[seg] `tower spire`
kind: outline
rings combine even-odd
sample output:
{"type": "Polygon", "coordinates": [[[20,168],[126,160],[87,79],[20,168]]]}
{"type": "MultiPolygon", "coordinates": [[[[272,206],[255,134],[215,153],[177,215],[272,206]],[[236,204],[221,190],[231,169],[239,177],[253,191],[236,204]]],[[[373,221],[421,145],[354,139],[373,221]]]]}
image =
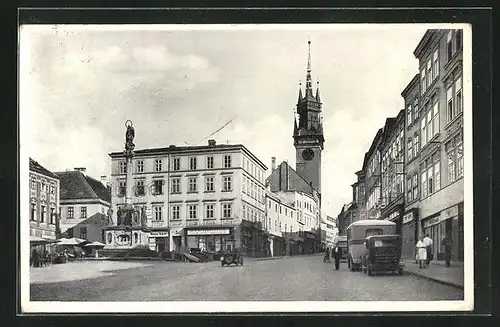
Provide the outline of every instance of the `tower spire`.
{"type": "Polygon", "coordinates": [[[312,86],[311,69],[311,42],[310,37],[309,35],[308,46],[308,61],[307,66],[306,85],[306,94],[308,90],[312,90],[312,86]]]}

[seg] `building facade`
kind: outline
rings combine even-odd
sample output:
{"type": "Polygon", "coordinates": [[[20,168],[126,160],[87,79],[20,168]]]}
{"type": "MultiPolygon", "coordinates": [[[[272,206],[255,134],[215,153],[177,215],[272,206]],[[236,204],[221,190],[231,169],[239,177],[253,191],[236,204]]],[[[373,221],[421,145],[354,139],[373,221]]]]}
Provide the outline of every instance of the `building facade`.
{"type": "Polygon", "coordinates": [[[402,221],[402,255],[407,260],[415,258],[416,254],[416,244],[421,233],[420,228],[421,224],[419,219],[420,189],[420,113],[419,105],[420,96],[420,75],[417,73],[401,94],[404,100],[406,117],[405,130],[405,174],[406,178],[405,191],[405,210],[402,221]]]}
{"type": "Polygon", "coordinates": [[[442,259],[443,253],[441,242],[445,235],[449,235],[453,240],[452,260],[463,260],[463,210],[464,192],[463,169],[463,134],[462,47],[462,30],[428,30],[423,37],[414,52],[415,57],[419,60],[420,76],[420,95],[418,121],[420,128],[419,156],[420,192],[419,214],[423,234],[429,234],[434,241],[433,251],[436,258],[442,259]]]}
{"type": "MultiPolygon", "coordinates": [[[[265,190],[264,183],[266,166],[242,145],[217,145],[215,140],[209,140],[208,145],[159,148],[138,150],[134,152],[133,165],[133,204],[145,219],[145,225],[148,230],[148,243],[150,248],[157,251],[182,251],[193,248],[216,252],[235,247],[241,248],[249,256],[266,250],[261,233],[265,217],[265,190]]],[[[124,153],[119,152],[110,154],[112,161],[111,182],[113,186],[112,207],[114,213],[124,204],[126,169],[124,153]]]]}
{"type": "Polygon", "coordinates": [[[404,184],[405,176],[404,169],[405,165],[404,158],[405,147],[404,143],[405,121],[405,111],[401,110],[397,116],[392,121],[391,126],[384,126],[384,137],[381,144],[381,152],[382,156],[381,165],[381,219],[389,220],[396,223],[396,233],[401,235],[402,225],[402,219],[404,212],[404,184]]]}
{"type": "Polygon", "coordinates": [[[30,198],[30,236],[38,238],[53,240],[57,239],[56,229],[58,222],[60,183],[58,176],[45,168],[35,160],[29,157],[30,198]]]}
{"type": "Polygon", "coordinates": [[[381,215],[381,162],[381,154],[380,150],[383,136],[383,129],[379,129],[374,139],[373,140],[369,150],[365,155],[362,169],[365,174],[365,187],[366,191],[365,196],[366,202],[365,200],[366,213],[367,219],[380,219],[381,215]]]}
{"type": "Polygon", "coordinates": [[[298,253],[310,253],[321,249],[321,219],[320,214],[321,210],[320,195],[313,187],[311,182],[308,182],[285,162],[283,162],[277,167],[273,166],[272,172],[266,180],[269,191],[278,195],[294,206],[296,214],[296,224],[287,225],[286,235],[296,243],[298,244],[302,242],[302,246],[297,246],[298,253]],[[295,236],[295,228],[299,234],[295,236]]]}
{"type": "Polygon", "coordinates": [[[104,242],[104,230],[111,222],[109,217],[111,205],[111,189],[100,181],[88,175],[85,168],[76,168],[72,171],[56,172],[60,180],[60,225],[62,236],[69,238],[75,237],[87,240],[91,242],[97,241],[104,242]]]}

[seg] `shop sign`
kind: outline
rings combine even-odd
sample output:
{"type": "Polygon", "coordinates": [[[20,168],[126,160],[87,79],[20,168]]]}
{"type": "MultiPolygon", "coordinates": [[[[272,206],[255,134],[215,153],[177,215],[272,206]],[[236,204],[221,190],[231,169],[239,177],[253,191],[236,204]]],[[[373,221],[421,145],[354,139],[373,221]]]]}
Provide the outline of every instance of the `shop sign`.
{"type": "Polygon", "coordinates": [[[458,216],[458,206],[455,206],[448,209],[442,211],[441,214],[441,220],[444,220],[458,216]]]}
{"type": "Polygon", "coordinates": [[[152,237],[167,237],[169,235],[168,231],[158,231],[156,232],[150,232],[149,236],[152,237]]]}
{"type": "Polygon", "coordinates": [[[434,225],[440,222],[440,216],[435,216],[435,217],[428,219],[424,220],[424,223],[423,221],[424,228],[431,227],[429,226],[434,225]]]}
{"type": "Polygon", "coordinates": [[[399,213],[400,212],[396,211],[392,213],[391,213],[388,218],[388,220],[392,220],[390,221],[394,220],[399,217],[399,213]]]}
{"type": "Polygon", "coordinates": [[[414,220],[414,214],[413,212],[410,212],[406,213],[403,217],[403,224],[409,223],[410,222],[414,220]]]}
{"type": "Polygon", "coordinates": [[[230,234],[230,233],[229,229],[211,229],[207,230],[189,230],[187,231],[187,235],[226,235],[230,234]]]}

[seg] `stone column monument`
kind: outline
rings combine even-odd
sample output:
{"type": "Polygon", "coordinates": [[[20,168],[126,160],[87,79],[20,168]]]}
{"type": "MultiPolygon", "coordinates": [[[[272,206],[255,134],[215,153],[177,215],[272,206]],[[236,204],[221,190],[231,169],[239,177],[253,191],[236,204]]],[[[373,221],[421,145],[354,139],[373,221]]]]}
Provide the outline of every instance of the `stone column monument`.
{"type": "Polygon", "coordinates": [[[135,135],[135,131],[131,121],[127,120],[125,124],[126,127],[124,155],[126,160],[126,181],[125,202],[121,208],[117,210],[116,217],[116,226],[108,226],[104,229],[105,233],[105,250],[115,249],[120,250],[125,250],[140,245],[147,245],[148,241],[149,229],[146,225],[145,220],[138,209],[134,208],[132,200],[134,188],[133,185],[133,165],[132,160],[134,156],[134,150],[135,146],[133,142],[135,135]]]}

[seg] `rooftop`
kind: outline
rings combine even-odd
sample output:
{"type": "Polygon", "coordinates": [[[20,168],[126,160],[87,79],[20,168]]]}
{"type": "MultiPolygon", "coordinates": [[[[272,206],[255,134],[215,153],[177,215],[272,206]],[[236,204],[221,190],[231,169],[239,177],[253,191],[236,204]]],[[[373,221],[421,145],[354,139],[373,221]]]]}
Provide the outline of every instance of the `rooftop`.
{"type": "Polygon", "coordinates": [[[56,173],[60,180],[60,199],[63,200],[96,199],[100,199],[106,202],[111,202],[111,195],[109,189],[99,181],[79,171],[75,170],[73,171],[58,172],[56,173]]]}
{"type": "Polygon", "coordinates": [[[59,177],[55,174],[44,167],[36,161],[31,158],[29,158],[29,167],[30,171],[31,171],[47,176],[52,178],[59,179],[59,177]]]}
{"type": "Polygon", "coordinates": [[[352,226],[394,226],[397,224],[395,223],[390,221],[384,220],[380,220],[373,219],[369,220],[363,220],[357,221],[348,226],[349,229],[352,226]]]}
{"type": "MultiPolygon", "coordinates": [[[[267,170],[267,166],[266,166],[250,151],[242,144],[214,144],[212,145],[195,145],[181,146],[171,145],[168,147],[152,148],[148,148],[144,149],[134,150],[134,155],[143,155],[166,154],[173,154],[187,152],[196,152],[211,151],[215,150],[219,151],[226,150],[242,150],[248,154],[263,168],[267,170]]],[[[119,152],[114,152],[108,154],[112,158],[117,158],[125,156],[124,152],[123,151],[119,152]]]]}

